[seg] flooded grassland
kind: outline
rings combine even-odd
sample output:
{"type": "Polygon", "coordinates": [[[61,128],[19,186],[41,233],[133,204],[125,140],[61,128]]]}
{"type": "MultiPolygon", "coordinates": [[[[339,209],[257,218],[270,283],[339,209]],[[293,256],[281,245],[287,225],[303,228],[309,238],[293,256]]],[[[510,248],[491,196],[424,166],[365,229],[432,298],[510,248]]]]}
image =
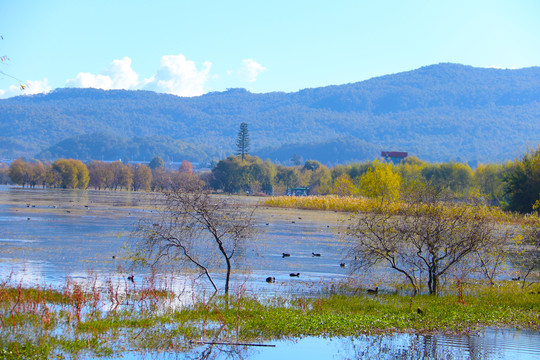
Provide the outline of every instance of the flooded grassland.
{"type": "MultiPolygon", "coordinates": [[[[511,280],[496,289],[478,285],[466,287],[460,302],[449,280],[447,295],[436,297],[421,295],[411,298],[399,277],[383,268],[369,273],[351,275],[346,257],[348,245],[341,235],[346,226],[347,213],[270,208],[260,207],[256,213],[257,234],[250,244],[246,244],[235,259],[231,298],[213,297],[209,284],[196,276],[193,268],[162,268],[153,272],[146,268],[134,267],[127,254],[133,230],[140,218],[152,215],[154,195],[145,193],[63,190],[24,189],[16,187],[0,187],[0,214],[1,350],[25,358],[32,356],[79,358],[109,357],[140,358],[193,358],[206,356],[216,358],[296,358],[312,353],[318,358],[420,358],[502,358],[536,358],[539,354],[540,299],[530,286],[526,291],[511,280]],[[381,288],[378,294],[366,294],[366,288],[381,288]],[[266,283],[266,277],[275,277],[275,283],[266,283]],[[291,277],[290,273],[300,273],[300,277],[291,277]],[[264,348],[252,345],[277,345],[264,348]]],[[[500,278],[509,280],[514,270],[510,264],[500,278]]],[[[256,198],[238,198],[248,206],[257,204],[256,198]]],[[[219,283],[223,281],[224,272],[214,268],[219,283]]]]}

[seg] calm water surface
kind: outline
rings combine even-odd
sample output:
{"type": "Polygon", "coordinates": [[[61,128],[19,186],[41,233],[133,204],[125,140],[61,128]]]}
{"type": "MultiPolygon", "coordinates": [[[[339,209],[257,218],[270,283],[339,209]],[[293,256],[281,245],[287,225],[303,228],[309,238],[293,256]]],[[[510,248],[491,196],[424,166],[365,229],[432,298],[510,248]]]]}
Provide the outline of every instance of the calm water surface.
{"type": "Polygon", "coordinates": [[[533,332],[504,329],[504,330],[490,328],[473,335],[419,335],[403,334],[329,338],[309,337],[296,340],[275,341],[271,343],[274,347],[210,346],[198,348],[188,354],[181,354],[155,353],[143,355],[135,354],[127,354],[123,359],[163,359],[161,360],[202,358],[203,353],[212,359],[250,359],[265,360],[278,359],[282,360],[313,359],[408,359],[412,360],[421,359],[447,359],[451,360],[464,359],[507,359],[515,360],[540,358],[540,334],[533,332]]]}
{"type": "MultiPolygon", "coordinates": [[[[12,281],[28,285],[47,285],[60,286],[65,283],[67,277],[77,280],[93,276],[123,279],[129,273],[140,279],[147,274],[147,270],[134,268],[124,256],[124,247],[130,240],[130,234],[139,219],[151,213],[151,195],[145,193],[36,189],[0,186],[0,279],[11,277],[12,281]]],[[[243,270],[234,276],[233,289],[262,296],[280,294],[309,294],[319,291],[331,282],[348,280],[348,269],[340,266],[346,251],[346,244],[340,241],[340,234],[343,230],[343,215],[339,213],[260,208],[257,214],[257,225],[260,231],[254,242],[256,246],[239,253],[236,266],[243,270]],[[268,276],[275,276],[276,284],[268,284],[263,280],[268,276]],[[290,278],[290,272],[300,272],[300,278],[290,278]],[[282,252],[290,253],[291,257],[283,258],[282,252]],[[322,257],[313,257],[311,252],[320,253],[322,257]]],[[[240,348],[212,347],[212,358],[295,359],[301,358],[326,359],[338,358],[421,359],[540,359],[540,334],[526,331],[487,329],[482,332],[469,336],[450,336],[446,335],[422,336],[403,334],[328,339],[309,337],[293,341],[277,341],[274,348],[240,348]]],[[[363,276],[355,275],[366,287],[389,280],[389,273],[382,272],[363,276]]],[[[196,358],[201,354],[151,354],[146,358],[196,358]]],[[[190,283],[184,275],[174,275],[175,281],[183,286],[190,283]]],[[[126,354],[126,359],[137,359],[146,357],[136,354],[126,354]]],[[[208,284],[199,282],[197,289],[209,289],[208,284]]]]}
{"type": "MultiPolygon", "coordinates": [[[[0,239],[1,251],[0,274],[6,276],[14,269],[13,276],[19,281],[29,284],[62,284],[67,276],[74,278],[87,276],[88,272],[100,275],[114,275],[120,267],[126,272],[134,272],[140,279],[146,270],[133,268],[131,263],[125,258],[124,246],[130,242],[130,234],[140,218],[152,214],[150,203],[152,195],[143,193],[38,189],[27,189],[0,186],[0,239]]],[[[321,282],[348,278],[347,269],[340,267],[344,254],[339,238],[341,215],[334,213],[306,212],[262,208],[258,211],[257,225],[260,229],[253,245],[235,255],[236,268],[241,270],[234,278],[233,287],[258,294],[296,293],[320,286],[321,282]],[[272,275],[276,278],[276,284],[268,284],[263,280],[272,275]],[[293,279],[288,275],[293,272],[300,272],[300,277],[293,279]],[[282,252],[290,253],[291,257],[283,258],[282,252]],[[314,258],[311,252],[320,253],[321,257],[314,258]]],[[[224,276],[218,273],[218,281],[224,276]]],[[[209,284],[200,283],[204,287],[209,284]]]]}

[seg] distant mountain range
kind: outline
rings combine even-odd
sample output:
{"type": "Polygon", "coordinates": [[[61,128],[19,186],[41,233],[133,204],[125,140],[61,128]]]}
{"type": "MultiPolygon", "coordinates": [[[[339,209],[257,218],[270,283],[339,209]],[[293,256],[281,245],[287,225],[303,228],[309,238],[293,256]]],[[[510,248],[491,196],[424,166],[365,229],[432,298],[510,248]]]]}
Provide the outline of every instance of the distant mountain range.
{"type": "Polygon", "coordinates": [[[53,159],[59,157],[112,160],[127,157],[133,160],[147,160],[156,155],[172,161],[187,159],[194,161],[212,160],[234,153],[236,135],[241,122],[248,123],[252,153],[271,160],[286,163],[294,154],[330,164],[369,160],[379,156],[381,150],[404,151],[428,161],[496,162],[513,159],[540,142],[540,67],[512,70],[472,67],[457,64],[439,64],[355,83],[303,90],[293,93],[276,92],[257,95],[240,88],[189,98],[144,91],[81,89],[58,89],[47,94],[23,96],[0,100],[0,158],[11,158],[21,156],[53,159]]]}

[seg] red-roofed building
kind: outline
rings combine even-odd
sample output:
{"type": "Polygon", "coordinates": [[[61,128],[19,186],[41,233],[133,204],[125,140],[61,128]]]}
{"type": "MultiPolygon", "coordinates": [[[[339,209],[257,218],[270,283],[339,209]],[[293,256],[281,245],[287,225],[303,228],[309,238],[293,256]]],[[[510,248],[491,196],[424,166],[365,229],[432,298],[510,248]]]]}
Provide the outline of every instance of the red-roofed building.
{"type": "Polygon", "coordinates": [[[382,151],[381,153],[381,157],[388,161],[392,161],[394,164],[398,164],[409,155],[408,154],[407,152],[389,151],[382,151]]]}

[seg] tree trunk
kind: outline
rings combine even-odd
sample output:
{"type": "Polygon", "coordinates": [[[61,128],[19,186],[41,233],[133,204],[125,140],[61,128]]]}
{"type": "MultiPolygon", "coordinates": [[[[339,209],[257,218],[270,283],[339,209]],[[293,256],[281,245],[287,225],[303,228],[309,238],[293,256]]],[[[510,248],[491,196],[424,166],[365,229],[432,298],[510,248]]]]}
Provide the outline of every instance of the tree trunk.
{"type": "Polygon", "coordinates": [[[231,270],[231,265],[230,260],[227,256],[226,258],[227,268],[226,275],[225,290],[225,294],[228,294],[229,290],[229,286],[231,270]]]}
{"type": "Polygon", "coordinates": [[[437,295],[438,285],[438,276],[436,273],[437,271],[436,267],[433,267],[428,270],[429,277],[428,278],[428,286],[429,294],[432,295],[437,295]]]}

